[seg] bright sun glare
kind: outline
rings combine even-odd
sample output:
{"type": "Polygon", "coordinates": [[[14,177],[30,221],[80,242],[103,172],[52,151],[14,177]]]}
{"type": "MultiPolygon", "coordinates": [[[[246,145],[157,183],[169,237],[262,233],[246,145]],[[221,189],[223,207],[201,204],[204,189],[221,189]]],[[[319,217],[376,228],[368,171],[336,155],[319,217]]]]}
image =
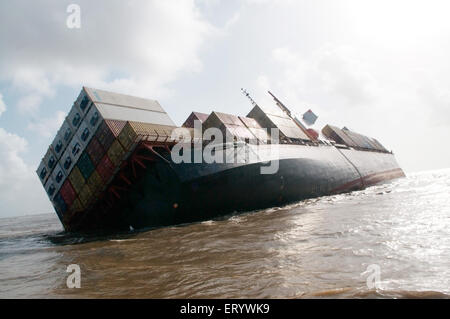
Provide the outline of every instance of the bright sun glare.
{"type": "Polygon", "coordinates": [[[391,46],[415,45],[419,45],[430,40],[434,40],[446,31],[450,30],[450,19],[447,18],[450,11],[450,1],[442,0],[421,1],[419,0],[399,0],[355,1],[351,0],[348,4],[348,10],[351,19],[355,24],[356,31],[362,36],[377,42],[384,43],[391,46]]]}

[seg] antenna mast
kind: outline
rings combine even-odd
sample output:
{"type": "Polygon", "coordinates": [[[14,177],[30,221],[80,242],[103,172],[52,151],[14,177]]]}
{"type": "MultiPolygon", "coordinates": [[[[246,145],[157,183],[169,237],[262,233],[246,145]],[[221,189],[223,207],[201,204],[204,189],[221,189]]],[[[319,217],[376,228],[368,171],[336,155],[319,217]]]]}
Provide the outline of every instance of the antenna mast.
{"type": "Polygon", "coordinates": [[[242,93],[248,98],[253,106],[258,106],[258,104],[254,101],[250,95],[245,89],[241,88],[242,93]]]}

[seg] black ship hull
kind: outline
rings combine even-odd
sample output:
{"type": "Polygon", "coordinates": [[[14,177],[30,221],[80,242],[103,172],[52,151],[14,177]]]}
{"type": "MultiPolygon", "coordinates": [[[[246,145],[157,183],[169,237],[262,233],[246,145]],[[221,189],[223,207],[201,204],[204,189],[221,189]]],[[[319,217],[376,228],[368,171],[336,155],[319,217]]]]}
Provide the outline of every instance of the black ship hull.
{"type": "Polygon", "coordinates": [[[135,229],[157,227],[207,220],[234,212],[242,212],[282,205],[305,199],[357,190],[385,181],[405,176],[395,159],[394,154],[350,149],[339,149],[333,146],[279,145],[276,152],[272,152],[270,144],[257,151],[257,158],[243,160],[232,163],[174,163],[166,153],[168,161],[158,160],[145,169],[140,178],[131,185],[125,196],[116,201],[107,218],[97,218],[95,222],[91,220],[86,220],[78,226],[79,230],[92,227],[95,231],[100,228],[127,229],[131,227],[135,229]],[[270,164],[278,167],[273,174],[262,174],[260,169],[268,168],[270,164]]]}

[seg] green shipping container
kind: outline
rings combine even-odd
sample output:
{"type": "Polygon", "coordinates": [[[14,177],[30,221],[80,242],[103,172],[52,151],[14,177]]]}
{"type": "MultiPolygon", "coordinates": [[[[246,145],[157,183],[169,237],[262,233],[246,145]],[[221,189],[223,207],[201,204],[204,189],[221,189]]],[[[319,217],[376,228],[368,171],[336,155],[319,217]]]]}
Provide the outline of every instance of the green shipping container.
{"type": "Polygon", "coordinates": [[[78,161],[77,166],[79,169],[81,173],[86,180],[90,177],[93,172],[94,172],[95,168],[87,152],[85,151],[80,157],[80,159],[78,161]]]}

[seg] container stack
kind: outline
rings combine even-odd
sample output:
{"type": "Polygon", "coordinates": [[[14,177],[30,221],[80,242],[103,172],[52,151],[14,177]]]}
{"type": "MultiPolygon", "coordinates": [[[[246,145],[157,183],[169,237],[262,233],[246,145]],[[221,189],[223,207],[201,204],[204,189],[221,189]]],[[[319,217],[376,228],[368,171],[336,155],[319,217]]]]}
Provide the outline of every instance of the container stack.
{"type": "Polygon", "coordinates": [[[376,149],[376,147],[371,143],[367,137],[363,135],[349,130],[348,128],[344,127],[342,130],[345,134],[355,142],[359,147],[367,149],[376,149]]]}
{"type": "Polygon", "coordinates": [[[252,118],[239,116],[239,118],[248,130],[255,136],[259,143],[264,144],[270,139],[269,133],[267,129],[262,128],[256,120],[252,118]]]}
{"type": "Polygon", "coordinates": [[[241,120],[236,116],[229,114],[222,113],[218,112],[212,112],[208,117],[204,123],[202,128],[204,132],[210,128],[216,128],[220,130],[223,136],[223,142],[228,142],[225,138],[230,138],[234,140],[251,141],[256,140],[256,137],[247,128],[241,120]]]}
{"type": "Polygon", "coordinates": [[[340,128],[331,125],[327,125],[322,129],[322,133],[328,138],[334,141],[339,144],[346,145],[350,147],[357,147],[357,144],[343,132],[340,128]]]}
{"type": "Polygon", "coordinates": [[[262,127],[267,129],[276,128],[279,130],[279,136],[281,140],[291,140],[308,141],[312,141],[294,121],[292,118],[278,108],[272,107],[266,107],[263,109],[257,105],[250,111],[250,112],[246,117],[255,119],[258,124],[262,127]]]}
{"type": "Polygon", "coordinates": [[[199,121],[200,123],[204,123],[208,117],[209,115],[204,113],[196,112],[192,112],[183,124],[182,127],[189,128],[194,128],[195,124],[195,121],[199,121]]]}
{"type": "Polygon", "coordinates": [[[218,112],[212,112],[204,122],[202,126],[203,133],[210,128],[216,128],[220,130],[223,136],[224,142],[226,142],[227,137],[236,140],[245,141],[252,144],[265,144],[269,138],[266,130],[262,128],[255,119],[218,112]]]}
{"type": "Polygon", "coordinates": [[[172,130],[176,127],[174,123],[162,108],[157,101],[138,98],[84,87],[38,167],[37,173],[63,225],[75,214],[80,213],[93,205],[114,177],[121,165],[128,157],[142,139],[152,141],[165,141],[170,139],[172,130]]]}
{"type": "Polygon", "coordinates": [[[375,139],[355,132],[348,129],[348,128],[345,127],[341,130],[354,141],[356,142],[359,147],[370,150],[375,150],[383,152],[388,152],[384,146],[375,139]]]}
{"type": "Polygon", "coordinates": [[[335,141],[336,143],[345,145],[359,149],[376,151],[383,152],[388,152],[376,139],[368,137],[364,135],[352,131],[345,127],[341,129],[331,125],[326,125],[322,130],[322,132],[326,137],[335,141]]]}

